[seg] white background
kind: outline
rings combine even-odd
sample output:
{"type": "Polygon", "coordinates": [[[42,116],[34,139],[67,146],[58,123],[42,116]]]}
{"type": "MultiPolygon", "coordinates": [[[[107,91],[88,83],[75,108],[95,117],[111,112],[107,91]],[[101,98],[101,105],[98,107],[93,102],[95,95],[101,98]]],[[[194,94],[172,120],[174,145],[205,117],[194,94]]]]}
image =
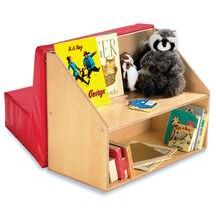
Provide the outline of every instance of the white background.
{"type": "Polygon", "coordinates": [[[215,26],[216,14],[214,1],[174,1],[170,0],[156,1],[140,1],[136,0],[128,1],[113,0],[101,1],[66,0],[54,1],[7,0],[0,2],[0,108],[0,216],[15,215],[53,215],[148,215],[177,215],[216,215],[216,177],[215,172],[216,161],[215,124],[216,65],[216,33],[215,26]],[[31,85],[33,74],[33,64],[35,47],[39,45],[48,44],[67,39],[138,22],[153,23],[159,28],[171,28],[177,30],[179,38],[179,49],[202,79],[211,90],[211,108],[209,140],[209,147],[207,151],[192,157],[120,188],[109,193],[104,193],[90,187],[40,168],[35,161],[19,142],[10,134],[4,126],[4,109],[3,92],[31,85]]]}

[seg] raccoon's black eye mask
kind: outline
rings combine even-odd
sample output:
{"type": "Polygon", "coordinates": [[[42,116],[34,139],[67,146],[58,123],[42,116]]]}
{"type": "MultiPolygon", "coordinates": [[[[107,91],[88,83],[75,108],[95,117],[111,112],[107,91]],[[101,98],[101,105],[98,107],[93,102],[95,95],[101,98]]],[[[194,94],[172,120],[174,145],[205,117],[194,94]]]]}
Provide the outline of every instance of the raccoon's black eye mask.
{"type": "Polygon", "coordinates": [[[161,41],[163,45],[166,46],[166,43],[169,43],[171,47],[170,48],[168,51],[173,51],[175,47],[175,43],[171,42],[170,41],[166,39],[161,39],[163,40],[156,40],[153,45],[153,47],[157,52],[158,50],[158,45],[161,41]]]}

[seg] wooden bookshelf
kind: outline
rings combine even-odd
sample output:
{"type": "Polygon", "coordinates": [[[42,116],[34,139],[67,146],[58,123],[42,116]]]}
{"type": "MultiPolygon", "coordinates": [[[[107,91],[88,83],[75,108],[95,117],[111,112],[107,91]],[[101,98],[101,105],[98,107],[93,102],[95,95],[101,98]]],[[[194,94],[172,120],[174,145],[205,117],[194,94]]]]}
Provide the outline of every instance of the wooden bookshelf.
{"type": "MultiPolygon", "coordinates": [[[[113,182],[114,183],[110,183],[109,188],[111,190],[125,184],[130,182],[141,177],[158,170],[176,162],[180,160],[190,156],[194,154],[202,151],[207,148],[206,147],[205,145],[202,150],[199,150],[188,152],[189,153],[185,152],[177,151],[172,157],[172,158],[168,160],[163,162],[151,172],[147,172],[135,169],[135,177],[131,179],[132,178],[127,178],[126,180],[113,182]]],[[[136,135],[129,139],[123,140],[122,139],[122,143],[129,143],[134,140],[146,143],[159,145],[166,146],[163,142],[163,139],[164,133],[153,130],[151,130],[140,134],[136,135]]],[[[119,139],[118,142],[120,141],[119,139]]]]}
{"type": "MultiPolygon", "coordinates": [[[[124,143],[134,140],[161,145],[163,145],[163,137],[165,130],[169,113],[173,109],[190,104],[195,104],[204,107],[207,113],[209,112],[209,90],[200,79],[185,60],[183,59],[185,66],[185,74],[187,82],[187,86],[184,92],[176,97],[168,98],[152,98],[158,102],[158,108],[150,113],[146,113],[127,109],[128,100],[141,96],[137,93],[129,94],[113,99],[111,105],[96,109],[86,96],[60,60],[54,53],[47,53],[47,108],[48,130],[48,165],[49,169],[82,182],[101,189],[107,191],[123,185],[149,173],[136,170],[136,174],[134,178],[116,182],[111,184],[109,182],[108,159],[109,161],[109,140],[112,140],[124,143]]],[[[120,52],[126,51],[133,54],[140,43],[140,40],[149,36],[153,30],[148,31],[143,31],[119,37],[120,52]]],[[[194,151],[189,153],[178,152],[170,159],[160,165],[156,170],[163,168],[177,161],[192,155],[199,151],[194,151]]],[[[203,149],[207,148],[207,133],[206,136],[203,149]]]]}

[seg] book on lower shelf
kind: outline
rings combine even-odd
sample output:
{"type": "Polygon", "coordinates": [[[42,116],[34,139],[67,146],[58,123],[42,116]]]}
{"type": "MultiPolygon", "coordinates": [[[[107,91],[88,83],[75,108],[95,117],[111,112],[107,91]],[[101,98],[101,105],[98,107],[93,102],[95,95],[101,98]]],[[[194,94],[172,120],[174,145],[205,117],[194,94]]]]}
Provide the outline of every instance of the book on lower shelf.
{"type": "Polygon", "coordinates": [[[197,147],[197,150],[201,150],[203,146],[206,132],[208,123],[208,114],[204,114],[203,120],[202,121],[199,135],[198,139],[198,143],[196,147],[197,147]]]}
{"type": "Polygon", "coordinates": [[[128,175],[127,171],[127,167],[128,165],[125,157],[123,157],[122,152],[120,147],[112,145],[109,145],[109,157],[110,157],[114,158],[116,166],[116,170],[118,175],[118,180],[122,180],[126,179],[128,175]]]}
{"type": "Polygon", "coordinates": [[[208,116],[209,115],[205,114],[205,109],[201,107],[193,105],[188,105],[171,111],[169,117],[165,134],[164,139],[164,143],[165,143],[169,146],[174,147],[181,151],[188,152],[195,150],[200,150],[202,147],[206,129],[208,120],[208,116]]]}
{"type": "Polygon", "coordinates": [[[188,105],[184,107],[181,108],[184,110],[190,113],[193,113],[195,115],[200,116],[200,120],[198,125],[197,128],[197,135],[192,147],[192,149],[197,150],[198,148],[199,143],[199,139],[201,135],[202,132],[201,131],[202,124],[204,119],[205,113],[205,108],[193,105],[188,105]]]}
{"type": "Polygon", "coordinates": [[[111,162],[113,164],[113,160],[109,162],[109,167],[110,183],[118,180],[124,181],[127,177],[131,178],[135,177],[135,169],[140,170],[147,172],[153,171],[157,167],[164,161],[169,160],[172,156],[177,150],[169,147],[159,145],[149,144],[141,142],[134,140],[134,141],[124,144],[114,141],[110,141],[110,145],[109,156],[115,159],[115,168],[114,165],[111,166],[111,162]],[[114,172],[112,169],[116,169],[116,173],[118,173],[118,178],[111,178],[114,172]],[[121,165],[125,163],[126,161],[126,165],[121,165]]]}
{"type": "Polygon", "coordinates": [[[126,159],[127,167],[127,174],[129,178],[133,178],[135,175],[133,165],[133,163],[131,149],[129,144],[125,145],[127,144],[122,144],[114,141],[110,141],[110,144],[121,149],[121,153],[124,158],[126,159]]]}
{"type": "Polygon", "coordinates": [[[178,150],[176,149],[160,145],[149,144],[147,143],[135,141],[132,141],[130,144],[131,148],[133,163],[133,167],[136,169],[148,172],[152,171],[165,161],[171,159],[173,155],[178,150]]]}
{"type": "Polygon", "coordinates": [[[118,180],[118,176],[115,160],[115,158],[109,157],[109,180],[110,182],[114,182],[118,180]]]}

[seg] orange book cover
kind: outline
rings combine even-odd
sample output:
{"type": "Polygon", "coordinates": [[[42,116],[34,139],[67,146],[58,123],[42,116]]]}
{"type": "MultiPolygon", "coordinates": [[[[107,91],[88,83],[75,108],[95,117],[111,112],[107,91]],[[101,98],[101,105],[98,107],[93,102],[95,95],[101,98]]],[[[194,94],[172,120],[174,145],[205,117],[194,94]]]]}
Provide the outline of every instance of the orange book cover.
{"type": "Polygon", "coordinates": [[[124,148],[125,154],[125,156],[128,162],[128,174],[129,178],[133,178],[135,176],[135,172],[133,167],[133,163],[131,151],[130,146],[128,146],[124,148]]]}

